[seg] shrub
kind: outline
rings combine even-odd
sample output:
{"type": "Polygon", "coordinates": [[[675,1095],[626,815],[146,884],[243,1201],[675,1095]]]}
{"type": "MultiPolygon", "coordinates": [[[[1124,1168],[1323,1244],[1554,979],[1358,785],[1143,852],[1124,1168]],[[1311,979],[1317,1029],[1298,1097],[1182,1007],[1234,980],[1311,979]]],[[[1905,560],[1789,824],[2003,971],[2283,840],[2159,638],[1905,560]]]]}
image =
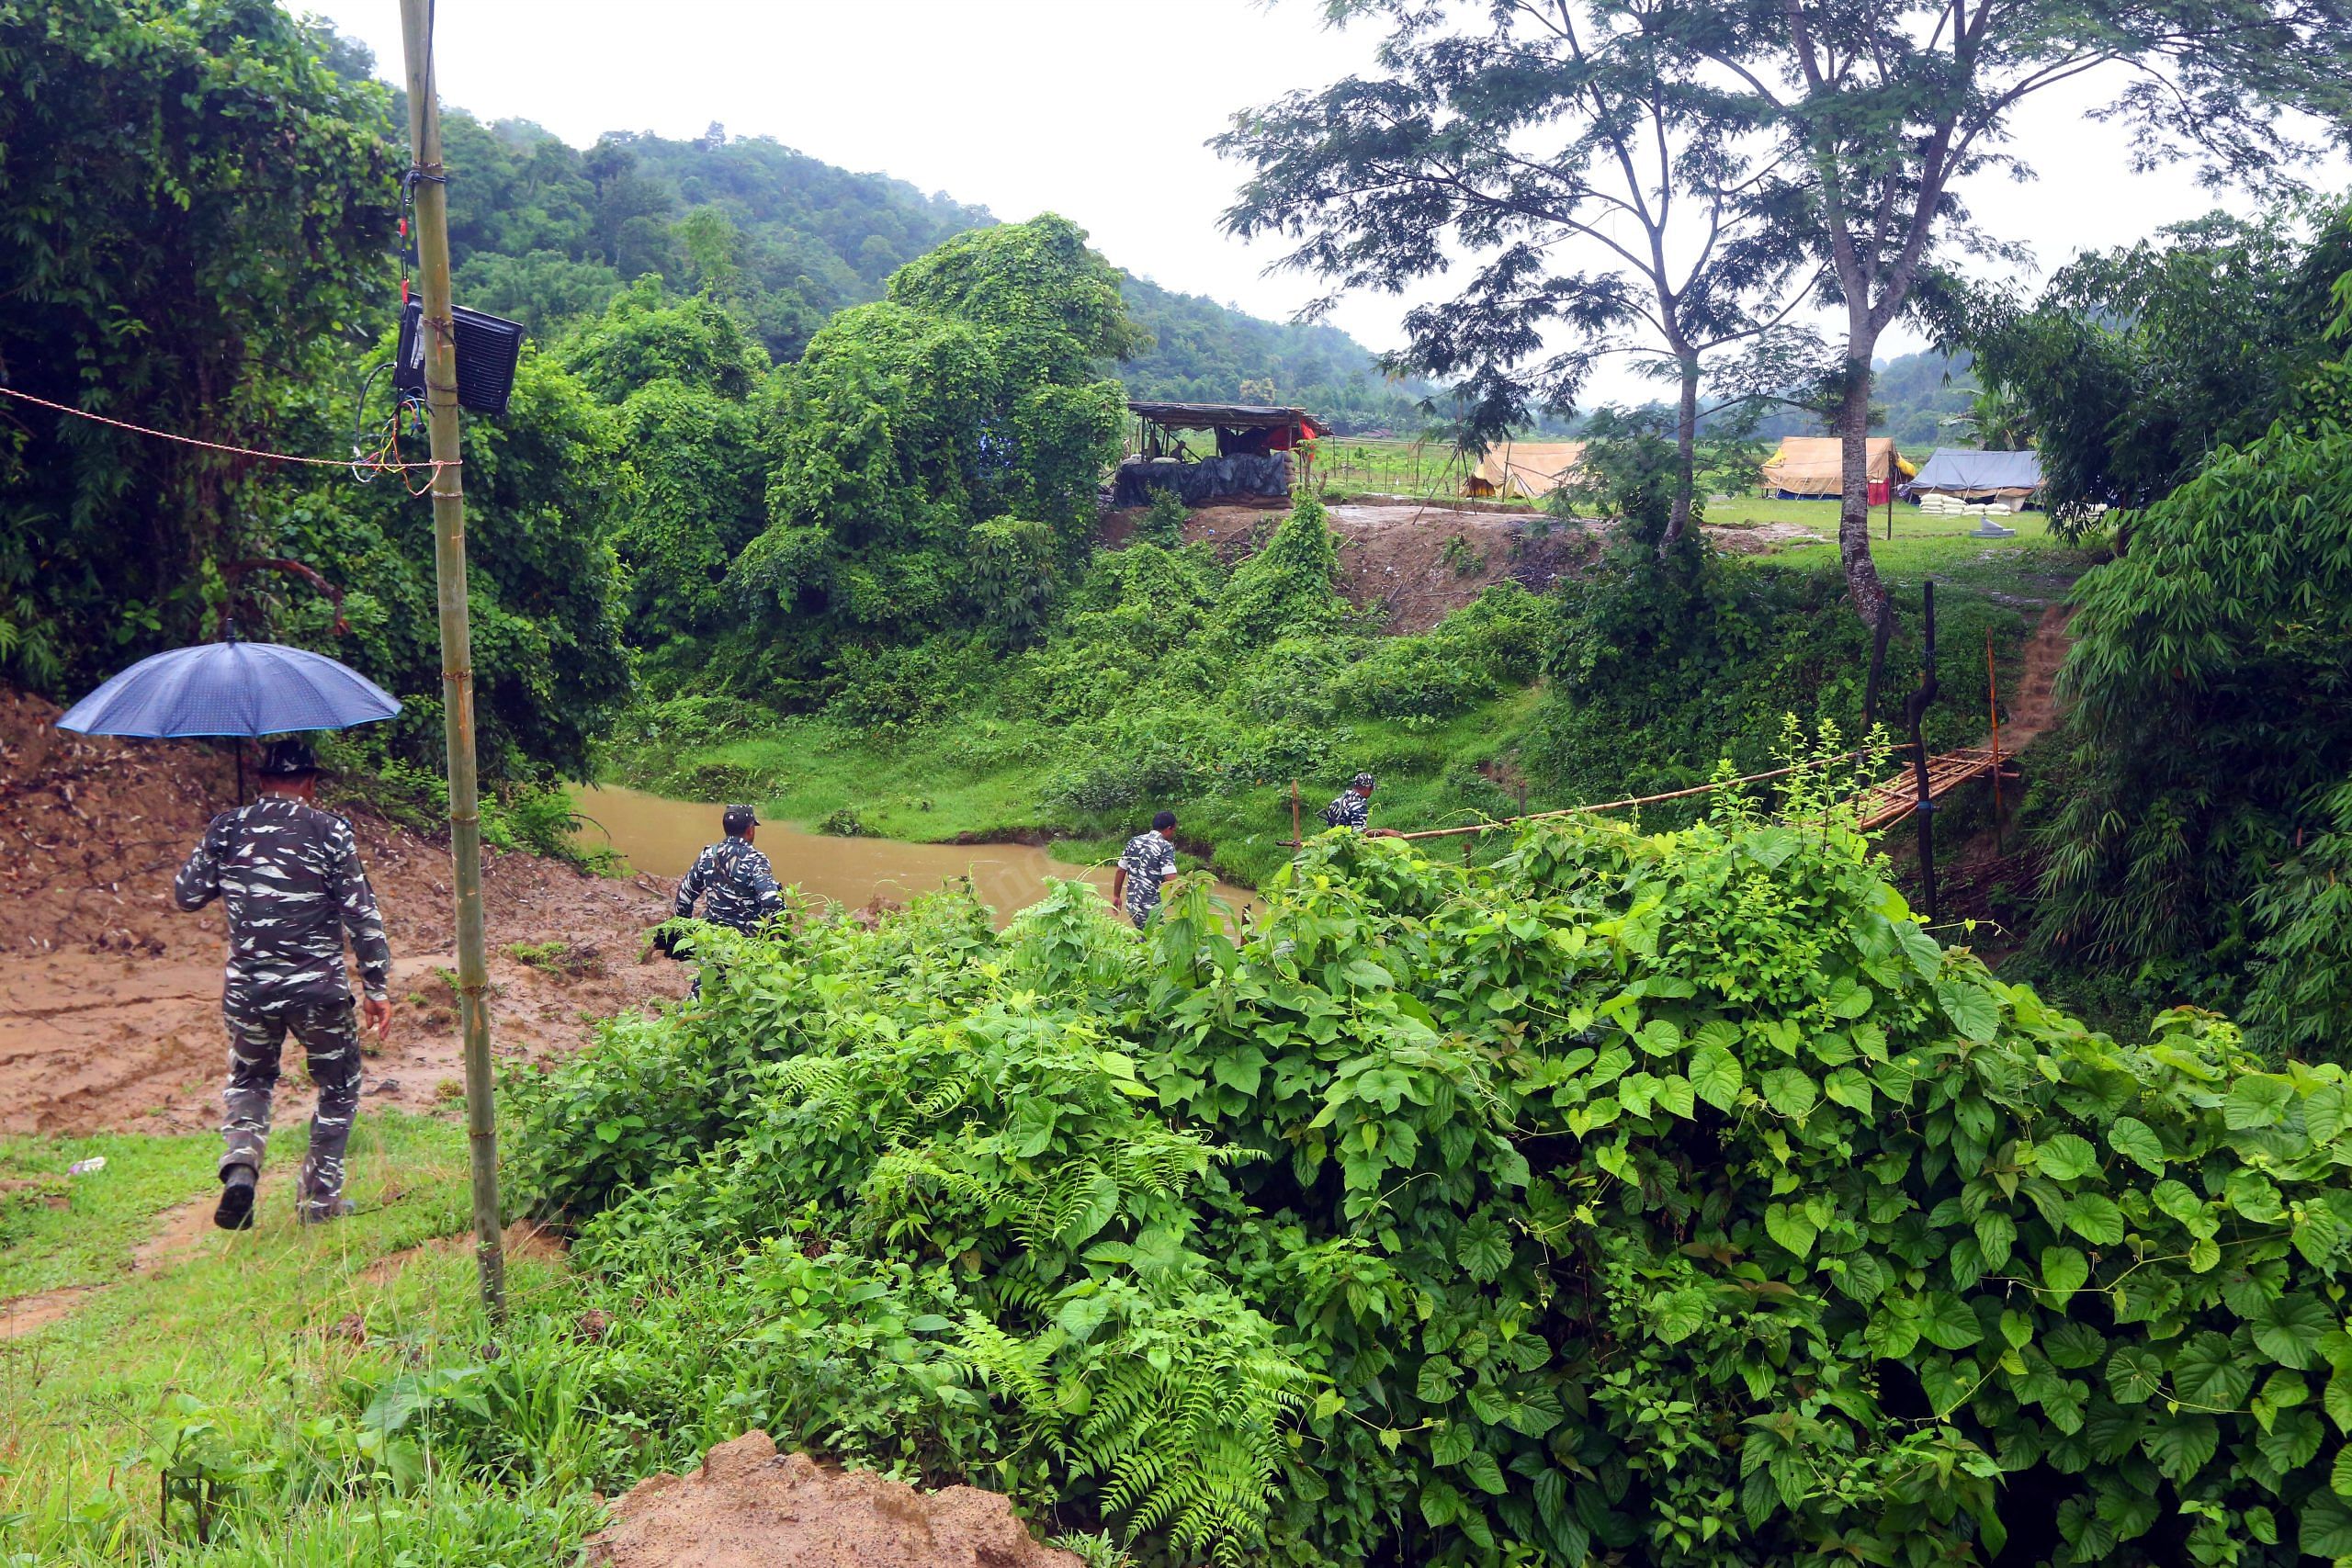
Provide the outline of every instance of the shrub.
{"type": "Polygon", "coordinates": [[[2352,1269],[2352,1102],[2341,1067],[2258,1069],[2222,1018],[2177,1010],[2138,1045],[2094,1034],[1925,932],[1830,805],[1842,781],[1804,774],[1780,825],[1731,798],[1710,823],[1654,836],[1600,820],[1529,827],[1492,863],[1460,867],[1400,842],[1324,835],[1272,882],[1263,925],[1237,939],[1197,888],[1176,891],[1146,945],[1071,888],[997,935],[969,898],[936,897],[873,930],[830,920],[756,940],[715,933],[699,1008],[615,1028],[596,1052],[516,1087],[524,1190],[591,1218],[577,1258],[619,1303],[737,1256],[803,1279],[763,1308],[737,1284],[679,1287],[691,1344],[644,1387],[599,1393],[616,1418],[710,1435],[775,1407],[808,1440],[995,1480],[1078,1528],[1107,1523],[1150,1561],[1737,1562],[1969,1560],[2273,1562],[2352,1551],[2352,1510],[2331,1487],[2328,1424],[2352,1430],[2352,1350],[2335,1304],[2352,1269]]]}
{"type": "Polygon", "coordinates": [[[1171,486],[1153,487],[1143,518],[1136,527],[1136,536],[1138,539],[1172,549],[1182,546],[1182,526],[1188,514],[1181,497],[1171,486]]]}

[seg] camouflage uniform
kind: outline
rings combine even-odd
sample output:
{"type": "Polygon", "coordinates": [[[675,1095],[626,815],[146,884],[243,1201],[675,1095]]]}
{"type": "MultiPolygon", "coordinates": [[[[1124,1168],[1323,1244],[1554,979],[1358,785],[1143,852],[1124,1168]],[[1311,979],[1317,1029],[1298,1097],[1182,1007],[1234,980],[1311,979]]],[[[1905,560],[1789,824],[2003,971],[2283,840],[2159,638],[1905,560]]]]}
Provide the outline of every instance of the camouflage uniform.
{"type": "Polygon", "coordinates": [[[783,909],[783,898],[765,855],[743,839],[730,837],[707,846],[679,886],[673,907],[674,919],[692,918],[697,898],[706,899],[703,919],[747,932],[762,919],[783,909]]]}
{"type": "Polygon", "coordinates": [[[1155,829],[1132,837],[1125,846],[1118,864],[1126,875],[1125,897],[1126,914],[1139,930],[1159,908],[1161,885],[1178,870],[1173,844],[1155,829]]]}
{"type": "Polygon", "coordinates": [[[356,1021],[342,952],[347,932],[368,998],[386,999],[390,956],[379,908],[348,825],[341,818],[285,796],[268,796],[216,817],[174,882],[174,903],[190,912],[220,897],[227,913],[230,944],[221,1006],[232,1043],[221,1170],[242,1164],[258,1172],[263,1165],[283,1043],[289,1030],[305,1048],[319,1098],[297,1193],[306,1219],[335,1213],[345,1179],[344,1156],[360,1091],[361,1065],[356,1021]]]}
{"type": "Polygon", "coordinates": [[[1327,826],[1359,830],[1365,829],[1368,823],[1369,798],[1351,789],[1335,798],[1321,813],[1321,818],[1327,826]]]}

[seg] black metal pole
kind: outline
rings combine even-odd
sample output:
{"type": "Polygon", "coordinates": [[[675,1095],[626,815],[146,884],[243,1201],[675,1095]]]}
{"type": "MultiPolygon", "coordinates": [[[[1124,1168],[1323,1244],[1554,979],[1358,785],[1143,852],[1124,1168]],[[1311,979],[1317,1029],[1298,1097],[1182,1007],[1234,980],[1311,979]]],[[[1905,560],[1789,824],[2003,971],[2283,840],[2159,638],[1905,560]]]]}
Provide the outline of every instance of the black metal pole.
{"type": "Polygon", "coordinates": [[[1938,694],[1933,581],[1923,583],[1923,663],[1919,686],[1907,703],[1907,715],[1917,796],[1915,807],[1924,908],[1929,921],[1939,919],[1938,896],[1933,843],[1933,815],[1935,807],[1930,789],[1928,761],[1922,733],[1922,718],[1938,694]]]}

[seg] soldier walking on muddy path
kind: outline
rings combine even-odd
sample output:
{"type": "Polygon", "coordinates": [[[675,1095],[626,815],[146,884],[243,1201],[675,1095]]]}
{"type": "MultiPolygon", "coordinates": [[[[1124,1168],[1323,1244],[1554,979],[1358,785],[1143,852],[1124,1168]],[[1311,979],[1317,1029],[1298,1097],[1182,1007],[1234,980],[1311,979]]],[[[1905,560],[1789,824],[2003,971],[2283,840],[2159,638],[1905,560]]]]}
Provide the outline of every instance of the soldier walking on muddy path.
{"type": "Polygon", "coordinates": [[[318,765],[308,743],[288,739],[271,744],[259,772],[258,800],[216,816],[173,884],[175,906],[192,913],[219,897],[226,911],[230,946],[221,1003],[231,1043],[217,1225],[232,1230],[250,1229],[257,1179],[264,1160],[284,1041],[289,1031],[305,1049],[319,1099],[296,1191],[298,1215],[304,1224],[321,1223],[352,1212],[344,1197],[345,1155],[359,1096],[362,1068],[358,1031],[344,955],[345,935],[358,962],[367,1023],[381,1037],[388,1032],[390,953],[381,917],[347,822],[313,806],[318,765]]]}

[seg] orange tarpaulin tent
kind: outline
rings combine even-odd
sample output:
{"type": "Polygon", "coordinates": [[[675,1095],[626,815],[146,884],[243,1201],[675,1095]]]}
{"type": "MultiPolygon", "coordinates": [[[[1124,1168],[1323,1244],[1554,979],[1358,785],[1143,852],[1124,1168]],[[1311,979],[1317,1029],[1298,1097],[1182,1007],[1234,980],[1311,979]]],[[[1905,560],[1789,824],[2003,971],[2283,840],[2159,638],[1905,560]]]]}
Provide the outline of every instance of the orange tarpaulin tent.
{"type": "MultiPolygon", "coordinates": [[[[1783,437],[1779,449],[1763,467],[1760,478],[1764,490],[1782,499],[1837,498],[1843,493],[1842,442],[1836,437],[1783,437]]],[[[1917,476],[1917,468],[1902,457],[1891,438],[1870,438],[1866,446],[1871,502],[1883,504],[1894,481],[1917,476]]]]}
{"type": "Polygon", "coordinates": [[[1538,443],[1508,442],[1491,448],[1484,455],[1465,489],[1475,494],[1540,499],[1573,480],[1586,445],[1583,441],[1538,443]]]}

